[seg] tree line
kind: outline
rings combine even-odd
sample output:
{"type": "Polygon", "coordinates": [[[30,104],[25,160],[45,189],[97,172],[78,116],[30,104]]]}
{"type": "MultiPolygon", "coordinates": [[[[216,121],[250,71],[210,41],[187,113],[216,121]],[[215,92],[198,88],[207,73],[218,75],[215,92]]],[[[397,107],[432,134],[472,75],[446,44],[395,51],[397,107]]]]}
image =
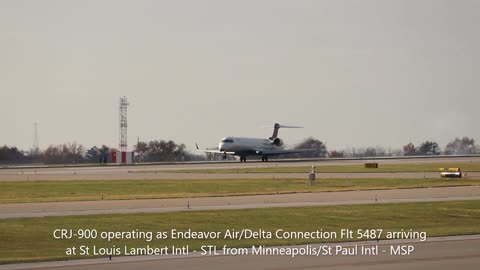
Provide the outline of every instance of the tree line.
{"type": "Polygon", "coordinates": [[[293,148],[296,149],[313,149],[316,151],[286,155],[280,156],[283,158],[305,158],[326,157],[335,158],[358,157],[376,157],[399,156],[432,155],[438,155],[442,154],[449,155],[457,155],[480,154],[480,147],[475,144],[475,140],[469,137],[457,138],[448,143],[442,153],[442,151],[438,143],[434,141],[426,141],[417,146],[410,142],[402,147],[402,149],[386,149],[382,146],[359,148],[349,148],[345,150],[334,150],[328,151],[325,143],[311,137],[304,140],[293,148]]]}
{"type": "MultiPolygon", "coordinates": [[[[112,148],[105,145],[92,147],[87,149],[82,145],[75,142],[56,145],[50,145],[44,150],[35,150],[25,151],[21,150],[16,147],[10,147],[6,146],[0,147],[0,164],[32,163],[55,164],[101,163],[104,163],[111,158],[111,152],[116,152],[117,148],[112,148]]],[[[204,157],[191,154],[187,151],[184,144],[178,144],[171,140],[167,141],[161,140],[155,140],[148,142],[139,142],[134,148],[134,157],[136,162],[176,161],[186,161],[204,159],[204,157]]]]}
{"type": "MultiPolygon", "coordinates": [[[[317,139],[310,137],[298,144],[294,146],[294,149],[313,149],[314,151],[279,156],[278,158],[305,158],[328,157],[334,158],[351,157],[371,157],[394,156],[435,155],[445,154],[449,155],[480,154],[480,147],[475,144],[475,140],[469,137],[457,138],[448,143],[443,151],[437,142],[433,141],[427,141],[423,142],[417,146],[410,142],[402,147],[402,149],[386,149],[382,147],[350,148],[343,150],[334,150],[328,151],[325,143],[317,139]]],[[[13,147],[4,146],[0,147],[0,164],[36,163],[51,164],[101,163],[106,162],[110,157],[110,153],[117,150],[106,145],[96,146],[87,149],[82,145],[74,142],[56,145],[51,145],[44,150],[40,151],[31,150],[26,151],[13,147]]],[[[143,162],[178,161],[211,160],[219,160],[224,158],[222,154],[205,155],[187,152],[185,144],[179,144],[171,140],[153,140],[148,142],[139,142],[134,147],[134,162],[143,162]]],[[[228,155],[228,159],[234,159],[234,158],[228,155]]]]}
{"type": "Polygon", "coordinates": [[[416,146],[411,141],[400,149],[386,149],[380,146],[361,148],[351,148],[341,151],[330,151],[328,155],[330,157],[375,157],[398,156],[419,156],[438,155],[442,154],[447,155],[459,155],[480,154],[480,146],[476,145],[474,139],[467,137],[459,138],[457,137],[446,145],[443,151],[437,142],[427,140],[416,146]]]}

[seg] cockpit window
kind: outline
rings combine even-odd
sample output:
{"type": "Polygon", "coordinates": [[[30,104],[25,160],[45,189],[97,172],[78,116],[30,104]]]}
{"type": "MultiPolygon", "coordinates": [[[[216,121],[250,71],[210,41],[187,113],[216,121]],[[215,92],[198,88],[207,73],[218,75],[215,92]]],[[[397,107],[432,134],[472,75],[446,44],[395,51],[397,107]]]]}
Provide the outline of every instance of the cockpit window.
{"type": "Polygon", "coordinates": [[[220,142],[227,143],[233,143],[233,139],[224,139],[220,142]]]}

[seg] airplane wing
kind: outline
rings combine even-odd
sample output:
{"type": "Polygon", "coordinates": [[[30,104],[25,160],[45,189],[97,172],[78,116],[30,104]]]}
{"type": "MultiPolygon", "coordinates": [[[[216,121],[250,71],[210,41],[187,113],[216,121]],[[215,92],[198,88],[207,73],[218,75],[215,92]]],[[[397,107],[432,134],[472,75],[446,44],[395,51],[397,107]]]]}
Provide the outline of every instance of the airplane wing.
{"type": "Polygon", "coordinates": [[[318,151],[314,149],[297,149],[287,150],[283,150],[277,149],[279,150],[262,150],[256,151],[258,155],[278,155],[287,154],[300,153],[318,151]]]}
{"type": "Polygon", "coordinates": [[[199,149],[198,145],[196,144],[195,143],[197,151],[206,152],[204,153],[209,153],[226,154],[235,154],[235,152],[222,151],[218,150],[213,150],[203,149],[199,149]]]}

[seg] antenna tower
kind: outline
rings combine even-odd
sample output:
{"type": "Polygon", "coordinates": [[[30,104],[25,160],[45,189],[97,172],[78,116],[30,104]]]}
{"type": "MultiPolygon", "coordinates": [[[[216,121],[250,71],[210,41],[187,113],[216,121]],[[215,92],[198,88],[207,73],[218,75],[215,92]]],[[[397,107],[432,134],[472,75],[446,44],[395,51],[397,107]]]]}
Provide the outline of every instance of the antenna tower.
{"type": "Polygon", "coordinates": [[[126,97],[125,96],[120,98],[119,114],[120,122],[120,129],[119,133],[120,141],[119,148],[120,146],[120,151],[125,152],[127,151],[127,107],[129,104],[126,97]]]}
{"type": "Polygon", "coordinates": [[[38,137],[38,124],[36,121],[34,124],[34,137],[33,148],[33,152],[36,154],[38,154],[39,150],[38,137]]]}

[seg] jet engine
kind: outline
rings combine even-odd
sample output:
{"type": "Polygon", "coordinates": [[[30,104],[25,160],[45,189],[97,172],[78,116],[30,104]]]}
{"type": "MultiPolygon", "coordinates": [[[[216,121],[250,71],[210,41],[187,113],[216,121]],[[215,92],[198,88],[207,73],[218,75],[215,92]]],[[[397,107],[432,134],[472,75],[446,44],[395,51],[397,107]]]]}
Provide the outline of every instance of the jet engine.
{"type": "Polygon", "coordinates": [[[272,144],[278,147],[282,146],[283,144],[283,140],[277,137],[278,138],[273,139],[272,144]]]}

